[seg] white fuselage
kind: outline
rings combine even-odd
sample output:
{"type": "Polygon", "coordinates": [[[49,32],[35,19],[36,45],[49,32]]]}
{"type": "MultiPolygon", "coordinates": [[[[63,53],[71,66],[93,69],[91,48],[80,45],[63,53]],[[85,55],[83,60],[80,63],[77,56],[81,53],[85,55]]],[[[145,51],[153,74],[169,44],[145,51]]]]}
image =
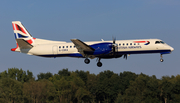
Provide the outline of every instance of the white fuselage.
{"type": "MultiPolygon", "coordinates": [[[[164,43],[156,43],[158,40],[159,42],[162,40],[158,39],[142,39],[138,40],[117,40],[116,43],[116,51],[117,55],[130,54],[134,54],[151,53],[156,53],[167,54],[174,50],[172,47],[164,43]],[[146,45],[146,44],[148,40],[149,44],[146,45]]],[[[59,42],[39,43],[35,41],[36,43],[33,48],[29,49],[22,49],[21,52],[26,53],[32,55],[47,57],[83,57],[78,51],[76,47],[75,47],[73,43],[59,42]]],[[[101,43],[112,43],[112,41],[95,41],[91,42],[83,42],[86,43],[87,45],[91,45],[101,43]]],[[[109,54],[106,55],[107,59],[109,54]]],[[[98,55],[94,57],[99,57],[99,55],[98,55]]],[[[103,59],[103,56],[102,57],[103,59]]],[[[111,59],[111,56],[110,57],[111,59]]]]}
{"type": "Polygon", "coordinates": [[[118,58],[124,56],[127,60],[127,55],[129,54],[133,54],[154,53],[160,53],[161,57],[160,61],[163,62],[162,55],[163,54],[167,54],[171,53],[174,49],[170,46],[163,42],[162,40],[158,39],[149,39],[129,40],[117,40],[113,39],[112,41],[103,41],[105,40],[100,41],[84,42],[78,39],[71,39],[72,42],[66,43],[68,42],[58,41],[54,41],[42,39],[40,39],[32,37],[25,27],[24,27],[20,21],[12,21],[12,24],[17,47],[16,48],[12,48],[11,51],[14,51],[24,53],[31,55],[39,56],[44,57],[70,57],[85,58],[84,62],[89,65],[90,61],[88,58],[92,59],[97,58],[98,62],[97,61],[97,66],[101,68],[102,64],[100,61],[101,59],[118,58]]]}

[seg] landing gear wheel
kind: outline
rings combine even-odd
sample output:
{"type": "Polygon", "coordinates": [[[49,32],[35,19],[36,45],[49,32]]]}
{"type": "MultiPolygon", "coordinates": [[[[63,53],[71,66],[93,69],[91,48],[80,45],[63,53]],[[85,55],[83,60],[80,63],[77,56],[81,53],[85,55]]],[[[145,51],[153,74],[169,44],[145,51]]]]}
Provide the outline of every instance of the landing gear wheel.
{"type": "Polygon", "coordinates": [[[159,60],[162,62],[165,60],[161,59],[159,60]]]}
{"type": "Polygon", "coordinates": [[[86,58],[84,61],[87,65],[88,64],[90,63],[90,60],[86,58]]]}
{"type": "Polygon", "coordinates": [[[164,61],[163,58],[162,54],[159,56],[161,57],[160,61],[163,62],[164,61]]]}
{"type": "Polygon", "coordinates": [[[97,64],[98,67],[101,67],[102,65],[101,61],[100,63],[99,61],[97,64]]]}

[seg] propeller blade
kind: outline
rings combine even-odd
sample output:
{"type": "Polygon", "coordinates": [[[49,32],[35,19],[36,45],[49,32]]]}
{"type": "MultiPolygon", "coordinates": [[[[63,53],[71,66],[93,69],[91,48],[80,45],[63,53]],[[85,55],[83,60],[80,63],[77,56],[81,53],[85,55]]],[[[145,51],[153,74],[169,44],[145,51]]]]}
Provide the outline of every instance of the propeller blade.
{"type": "Polygon", "coordinates": [[[113,44],[115,44],[116,38],[113,37],[113,44]]]}
{"type": "Polygon", "coordinates": [[[115,47],[113,45],[113,55],[115,55],[115,47]]]}
{"type": "Polygon", "coordinates": [[[116,38],[112,37],[113,38],[113,42],[112,47],[113,54],[116,58],[116,51],[115,53],[116,48],[115,44],[116,40],[116,38]]]}

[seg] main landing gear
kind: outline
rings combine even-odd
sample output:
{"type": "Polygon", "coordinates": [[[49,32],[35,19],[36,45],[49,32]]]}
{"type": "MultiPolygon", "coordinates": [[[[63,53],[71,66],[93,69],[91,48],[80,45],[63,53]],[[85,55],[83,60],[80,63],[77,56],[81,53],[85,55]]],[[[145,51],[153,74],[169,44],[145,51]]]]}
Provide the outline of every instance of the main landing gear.
{"type": "MultiPolygon", "coordinates": [[[[102,63],[100,62],[101,58],[97,58],[98,61],[97,66],[100,67],[102,66],[102,63]]],[[[83,61],[87,64],[91,63],[89,62],[91,61],[87,58],[83,61]]]]}
{"type": "Polygon", "coordinates": [[[102,66],[102,63],[100,62],[101,58],[97,58],[98,61],[97,66],[100,67],[102,66]]]}
{"type": "Polygon", "coordinates": [[[89,62],[91,61],[87,58],[83,61],[87,64],[91,63],[89,62]]]}
{"type": "Polygon", "coordinates": [[[161,57],[160,61],[163,62],[164,61],[163,58],[162,54],[160,55],[161,57]]]}

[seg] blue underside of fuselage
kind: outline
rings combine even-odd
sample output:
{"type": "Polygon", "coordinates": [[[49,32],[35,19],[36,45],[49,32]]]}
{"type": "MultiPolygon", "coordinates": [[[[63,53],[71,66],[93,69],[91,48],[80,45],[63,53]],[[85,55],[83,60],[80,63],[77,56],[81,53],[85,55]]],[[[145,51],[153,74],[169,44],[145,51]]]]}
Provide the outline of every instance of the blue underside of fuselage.
{"type": "MultiPolygon", "coordinates": [[[[130,51],[116,52],[116,57],[120,57],[125,54],[139,54],[154,53],[167,54],[171,53],[171,50],[147,50],[145,51],[130,51]]],[[[45,55],[38,55],[36,56],[47,57],[73,57],[80,58],[84,58],[81,54],[77,53],[73,53],[71,54],[51,54],[47,55],[49,54],[45,55]]],[[[103,54],[99,55],[94,55],[95,57],[104,58],[113,58],[115,57],[111,55],[113,54],[103,54]]]]}

